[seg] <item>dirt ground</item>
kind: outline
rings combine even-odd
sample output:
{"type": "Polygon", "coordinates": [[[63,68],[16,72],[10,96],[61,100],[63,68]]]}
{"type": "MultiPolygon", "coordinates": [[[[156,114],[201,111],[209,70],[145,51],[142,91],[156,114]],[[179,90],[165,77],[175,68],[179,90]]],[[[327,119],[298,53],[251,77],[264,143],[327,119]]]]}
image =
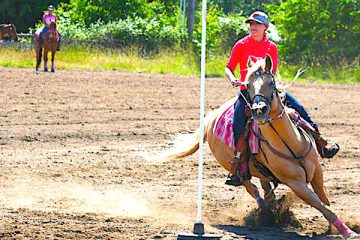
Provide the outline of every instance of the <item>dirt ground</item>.
{"type": "MultiPolygon", "coordinates": [[[[0,68],[0,146],[1,150],[0,167],[0,238],[7,239],[175,239],[179,232],[191,232],[197,215],[197,154],[181,160],[157,164],[147,161],[147,156],[171,147],[171,142],[177,134],[195,130],[199,125],[199,101],[200,83],[199,78],[112,72],[59,70],[55,73],[37,73],[32,69],[0,68]]],[[[359,176],[360,164],[360,85],[351,85],[308,83],[295,83],[290,90],[307,108],[312,116],[319,124],[325,136],[341,144],[341,152],[332,160],[322,160],[326,189],[334,211],[356,231],[360,230],[360,180],[359,176]]],[[[215,233],[227,239],[341,239],[336,231],[326,234],[328,223],[320,213],[296,198],[290,209],[300,224],[290,224],[270,226],[248,225],[245,220],[256,208],[256,204],[243,188],[230,187],[224,184],[227,172],[221,168],[205,145],[204,161],[203,218],[206,233],[215,233]]],[[[207,79],[205,108],[206,112],[219,106],[237,93],[227,81],[219,79],[207,79]]],[[[289,189],[282,185],[276,191],[278,196],[288,193],[289,189]]]]}

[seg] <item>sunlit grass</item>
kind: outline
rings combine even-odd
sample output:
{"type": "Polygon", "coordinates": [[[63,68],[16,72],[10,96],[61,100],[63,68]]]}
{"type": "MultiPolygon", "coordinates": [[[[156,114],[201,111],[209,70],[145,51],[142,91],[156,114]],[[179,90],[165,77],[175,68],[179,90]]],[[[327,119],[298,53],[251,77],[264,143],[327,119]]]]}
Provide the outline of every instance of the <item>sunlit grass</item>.
{"type": "MultiPolygon", "coordinates": [[[[56,53],[55,60],[55,65],[57,69],[69,69],[92,70],[115,70],[125,72],[152,73],[182,75],[198,75],[199,70],[196,64],[196,59],[184,50],[180,55],[178,51],[163,51],[158,54],[143,56],[139,54],[134,50],[130,49],[124,50],[94,49],[75,47],[64,47],[61,51],[56,53]]],[[[4,47],[0,49],[0,66],[7,67],[16,67],[31,68],[35,67],[35,51],[31,49],[24,49],[4,48],[4,47]]],[[[49,53],[49,58],[52,56],[49,53]]]]}
{"type": "MultiPolygon", "coordinates": [[[[177,47],[173,49],[165,49],[159,52],[161,53],[141,55],[136,48],[126,49],[108,49],[96,47],[84,46],[66,45],[56,54],[55,61],[55,67],[58,69],[100,70],[142,73],[169,74],[183,76],[200,76],[200,57],[195,55],[189,50],[187,51],[177,47]]],[[[298,81],[337,82],[360,83],[360,72],[359,63],[349,65],[343,65],[342,69],[322,67],[310,68],[298,81]]],[[[31,49],[8,47],[2,47],[0,50],[0,66],[6,67],[35,68],[35,51],[31,49]]],[[[226,53],[221,55],[213,55],[207,56],[206,69],[206,75],[209,77],[224,77],[224,71],[228,56],[226,53]]],[[[291,80],[295,75],[297,70],[302,67],[285,65],[280,63],[279,70],[283,80],[291,80]]],[[[238,75],[238,69],[234,72],[238,75]]]]}

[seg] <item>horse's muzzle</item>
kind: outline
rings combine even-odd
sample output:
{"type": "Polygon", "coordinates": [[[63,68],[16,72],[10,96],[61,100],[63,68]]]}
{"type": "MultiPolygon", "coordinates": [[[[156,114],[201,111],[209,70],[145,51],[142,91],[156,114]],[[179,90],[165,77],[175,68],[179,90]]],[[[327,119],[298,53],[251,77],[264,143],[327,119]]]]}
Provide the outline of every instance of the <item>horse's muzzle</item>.
{"type": "Polygon", "coordinates": [[[252,104],[251,111],[252,115],[255,120],[260,124],[263,124],[267,122],[269,113],[270,112],[270,108],[266,102],[262,101],[256,101],[252,104]]]}

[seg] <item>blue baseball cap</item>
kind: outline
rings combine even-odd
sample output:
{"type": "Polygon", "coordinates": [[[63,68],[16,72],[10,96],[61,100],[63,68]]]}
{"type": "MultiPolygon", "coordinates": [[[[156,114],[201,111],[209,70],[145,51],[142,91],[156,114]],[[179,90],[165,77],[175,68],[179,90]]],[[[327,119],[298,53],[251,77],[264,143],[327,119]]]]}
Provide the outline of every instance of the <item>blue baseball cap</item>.
{"type": "Polygon", "coordinates": [[[48,10],[54,10],[56,8],[52,5],[49,5],[48,8],[48,10]]]}
{"type": "Polygon", "coordinates": [[[264,24],[267,26],[269,26],[269,18],[267,14],[263,12],[259,11],[255,11],[257,12],[252,13],[249,18],[245,21],[245,23],[249,23],[251,21],[255,21],[259,23],[264,24]]]}

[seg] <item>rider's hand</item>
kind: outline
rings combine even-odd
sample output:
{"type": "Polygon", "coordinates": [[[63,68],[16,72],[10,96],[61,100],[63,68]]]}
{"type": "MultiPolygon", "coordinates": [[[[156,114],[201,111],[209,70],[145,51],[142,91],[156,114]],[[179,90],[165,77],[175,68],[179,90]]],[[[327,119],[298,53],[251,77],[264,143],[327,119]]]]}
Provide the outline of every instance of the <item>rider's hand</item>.
{"type": "Polygon", "coordinates": [[[233,79],[230,81],[233,87],[237,87],[241,85],[241,81],[240,83],[239,79],[235,79],[237,78],[233,79]]]}

